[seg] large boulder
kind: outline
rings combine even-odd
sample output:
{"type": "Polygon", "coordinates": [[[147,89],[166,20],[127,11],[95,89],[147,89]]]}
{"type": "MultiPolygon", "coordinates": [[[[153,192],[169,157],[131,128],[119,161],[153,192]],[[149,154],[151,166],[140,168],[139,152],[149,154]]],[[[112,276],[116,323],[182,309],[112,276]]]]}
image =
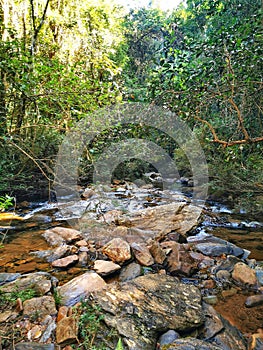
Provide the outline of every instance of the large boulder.
{"type": "Polygon", "coordinates": [[[129,350],[151,350],[155,347],[159,334],[171,329],[184,332],[189,331],[198,327],[203,323],[204,319],[201,304],[201,296],[199,291],[195,286],[182,284],[175,278],[167,275],[150,274],[138,277],[131,281],[108,285],[106,289],[93,293],[93,300],[101,309],[105,316],[104,320],[109,327],[115,329],[123,338],[129,350]]]}

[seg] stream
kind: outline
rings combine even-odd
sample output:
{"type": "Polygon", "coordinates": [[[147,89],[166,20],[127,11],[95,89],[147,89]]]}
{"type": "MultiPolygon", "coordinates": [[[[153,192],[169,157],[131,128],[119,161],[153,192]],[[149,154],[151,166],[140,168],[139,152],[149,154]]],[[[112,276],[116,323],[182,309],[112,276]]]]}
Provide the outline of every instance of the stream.
{"type": "MultiPolygon", "coordinates": [[[[116,185],[103,192],[103,201],[94,194],[93,189],[86,189],[84,199],[74,200],[64,197],[57,203],[42,202],[20,203],[15,212],[24,220],[2,220],[0,215],[0,272],[6,272],[27,273],[37,271],[45,271],[52,272],[60,281],[70,279],[81,272],[81,268],[75,266],[64,273],[51,270],[50,264],[36,256],[33,252],[50,249],[42,234],[46,229],[57,226],[76,227],[79,218],[84,215],[89,218],[94,218],[100,214],[117,208],[122,210],[131,212],[148,207],[171,203],[175,201],[186,200],[184,189],[168,190],[162,190],[149,186],[138,187],[130,183],[116,185]]],[[[205,204],[201,222],[195,231],[196,233],[203,232],[210,233],[251,252],[249,258],[263,261],[263,216],[254,218],[245,213],[235,213],[229,208],[219,203],[211,202],[205,204]]]]}

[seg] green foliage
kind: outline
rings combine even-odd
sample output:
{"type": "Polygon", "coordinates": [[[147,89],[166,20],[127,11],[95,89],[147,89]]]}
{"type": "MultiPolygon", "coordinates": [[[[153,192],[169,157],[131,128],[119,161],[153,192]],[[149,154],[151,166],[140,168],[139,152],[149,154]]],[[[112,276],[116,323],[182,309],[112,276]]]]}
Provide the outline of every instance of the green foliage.
{"type": "Polygon", "coordinates": [[[120,337],[119,339],[115,350],[124,350],[122,343],[122,341],[120,337]]]}
{"type": "Polygon", "coordinates": [[[12,197],[6,194],[7,195],[1,196],[0,197],[0,211],[4,211],[8,209],[8,208],[13,206],[14,197],[12,197]]]}
{"type": "Polygon", "coordinates": [[[8,305],[12,305],[15,303],[18,298],[20,298],[22,302],[23,302],[36,296],[36,291],[30,288],[29,288],[22,290],[18,290],[18,288],[13,291],[9,293],[1,291],[1,287],[0,289],[0,308],[4,308],[8,306],[8,305]]]}

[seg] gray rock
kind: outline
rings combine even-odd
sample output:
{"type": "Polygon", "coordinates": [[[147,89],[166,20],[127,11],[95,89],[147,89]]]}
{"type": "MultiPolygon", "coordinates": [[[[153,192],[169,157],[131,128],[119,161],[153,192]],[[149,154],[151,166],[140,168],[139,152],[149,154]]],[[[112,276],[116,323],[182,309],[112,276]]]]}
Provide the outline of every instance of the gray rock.
{"type": "Polygon", "coordinates": [[[222,350],[222,348],[215,345],[213,345],[208,342],[194,338],[188,337],[189,338],[179,339],[175,340],[172,344],[163,346],[159,349],[164,350],[222,350]]]}
{"type": "Polygon", "coordinates": [[[158,344],[161,346],[165,345],[170,344],[177,339],[181,338],[180,337],[179,333],[178,333],[173,330],[170,330],[163,334],[162,334],[158,341],[158,344]]]}
{"type": "Polygon", "coordinates": [[[44,259],[49,262],[52,262],[58,259],[62,258],[71,253],[72,247],[64,244],[60,246],[53,250],[48,250],[32,252],[31,254],[33,254],[37,256],[39,258],[44,259]]]}
{"type": "Polygon", "coordinates": [[[51,338],[54,333],[54,332],[56,328],[56,320],[54,319],[49,315],[48,314],[44,320],[43,319],[42,325],[46,327],[46,328],[43,332],[41,337],[39,340],[40,343],[45,343],[47,342],[49,338],[51,338]]]}
{"type": "Polygon", "coordinates": [[[229,272],[232,272],[236,263],[240,262],[240,259],[235,256],[231,255],[227,256],[226,260],[221,260],[212,270],[213,273],[217,273],[218,271],[225,270],[229,272]]]}
{"type": "Polygon", "coordinates": [[[129,350],[152,350],[155,346],[159,334],[165,332],[170,329],[177,331],[188,331],[197,328],[202,324],[204,319],[201,304],[201,298],[200,291],[194,286],[181,283],[173,277],[165,275],[150,274],[138,277],[130,282],[109,284],[106,289],[92,294],[94,303],[100,306],[105,317],[105,321],[108,326],[117,330],[122,337],[127,345],[129,350]]]}
{"type": "Polygon", "coordinates": [[[122,268],[121,267],[121,266],[112,262],[113,261],[97,260],[96,260],[94,264],[94,270],[99,274],[103,276],[108,275],[117,271],[122,268]]]}
{"type": "Polygon", "coordinates": [[[57,285],[58,280],[54,277],[48,273],[44,272],[35,272],[37,273],[33,273],[22,275],[14,281],[7,283],[4,285],[0,287],[0,290],[7,293],[12,292],[18,290],[33,289],[36,293],[39,296],[43,295],[49,292],[51,288],[57,285]]]}
{"type": "Polygon", "coordinates": [[[122,282],[128,281],[134,279],[142,274],[142,267],[138,264],[133,262],[123,268],[120,273],[119,280],[122,282]]]}
{"type": "Polygon", "coordinates": [[[263,270],[257,269],[255,270],[257,279],[259,284],[262,286],[263,286],[263,270]]]}
{"type": "Polygon", "coordinates": [[[2,285],[6,283],[11,282],[15,280],[22,275],[18,273],[0,273],[0,285],[2,285]]]}
{"type": "Polygon", "coordinates": [[[30,342],[26,342],[24,343],[19,343],[15,345],[15,350],[55,350],[55,345],[53,344],[42,344],[30,342]]]}
{"type": "Polygon", "coordinates": [[[254,295],[250,296],[246,299],[245,306],[250,308],[251,307],[260,306],[258,305],[263,305],[263,294],[259,294],[261,295],[254,295]]]}
{"type": "Polygon", "coordinates": [[[61,297],[61,301],[62,305],[72,306],[79,302],[83,298],[87,296],[92,292],[96,291],[106,286],[106,284],[102,278],[98,274],[94,272],[88,272],[81,275],[71,280],[62,286],[57,288],[58,292],[61,297]]]}
{"type": "Polygon", "coordinates": [[[240,248],[235,246],[234,245],[227,242],[225,243],[227,244],[210,242],[206,242],[204,243],[200,243],[196,245],[196,249],[205,255],[212,256],[219,256],[223,254],[230,255],[240,256],[243,255],[243,249],[240,248]]]}

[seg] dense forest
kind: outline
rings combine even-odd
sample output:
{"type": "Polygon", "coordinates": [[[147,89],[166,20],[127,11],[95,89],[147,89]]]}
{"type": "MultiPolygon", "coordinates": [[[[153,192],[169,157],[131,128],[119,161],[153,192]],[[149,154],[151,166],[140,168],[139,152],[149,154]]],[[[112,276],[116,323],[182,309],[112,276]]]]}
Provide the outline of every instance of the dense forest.
{"type": "MultiPolygon", "coordinates": [[[[15,196],[20,192],[37,191],[43,182],[46,188],[52,188],[56,155],[65,134],[81,119],[103,107],[120,103],[151,103],[172,111],[185,122],[195,132],[205,153],[209,168],[211,198],[232,200],[238,209],[249,209],[259,213],[263,203],[263,114],[262,97],[263,81],[262,0],[187,0],[172,12],[165,12],[153,5],[143,8],[125,9],[112,0],[70,0],[2,0],[0,6],[0,155],[0,190],[3,195],[15,196]]],[[[98,157],[107,143],[129,137],[143,137],[151,132],[142,127],[124,128],[120,126],[93,140],[92,146],[83,159],[79,178],[88,183],[93,161],[98,157]]],[[[183,152],[168,138],[153,131],[150,137],[157,142],[175,158],[181,176],[188,176],[190,172],[189,165],[183,152]]],[[[128,170],[120,175],[131,179],[151,166],[138,161],[126,165],[128,170]]]]}

